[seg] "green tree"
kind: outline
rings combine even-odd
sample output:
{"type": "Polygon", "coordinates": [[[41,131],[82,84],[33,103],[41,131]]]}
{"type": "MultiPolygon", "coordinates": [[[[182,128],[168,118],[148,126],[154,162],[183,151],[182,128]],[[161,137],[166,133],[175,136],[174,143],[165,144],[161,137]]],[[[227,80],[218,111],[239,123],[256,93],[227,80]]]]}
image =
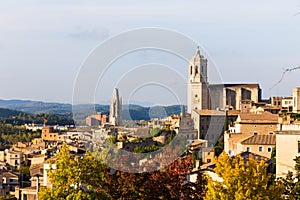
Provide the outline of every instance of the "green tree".
{"type": "Polygon", "coordinates": [[[21,166],[18,170],[20,171],[23,177],[23,181],[29,181],[30,177],[30,170],[29,166],[21,166]]]}
{"type": "Polygon", "coordinates": [[[294,200],[300,199],[300,156],[298,156],[293,160],[296,162],[295,166],[295,170],[296,172],[294,173],[290,171],[288,173],[286,177],[286,178],[280,180],[283,184],[285,189],[284,194],[286,195],[287,199],[294,200]]]}
{"type": "Polygon", "coordinates": [[[56,169],[48,171],[49,177],[51,182],[53,186],[53,189],[49,188],[43,189],[39,192],[39,199],[55,199],[59,200],[65,199],[69,200],[78,199],[106,199],[107,197],[106,193],[103,190],[102,185],[104,185],[105,180],[106,170],[105,166],[97,160],[89,153],[84,157],[75,156],[70,154],[68,146],[64,145],[58,154],[55,158],[56,169]]]}
{"type": "Polygon", "coordinates": [[[150,132],[151,137],[155,137],[160,135],[162,132],[159,128],[152,128],[151,127],[150,132]]]}
{"type": "Polygon", "coordinates": [[[266,165],[263,161],[259,163],[250,156],[249,160],[245,162],[241,156],[237,156],[231,159],[224,151],[215,162],[216,164],[215,173],[224,181],[215,181],[208,177],[208,183],[207,188],[206,199],[213,200],[231,200],[235,199],[237,200],[260,199],[282,199],[283,188],[275,184],[269,185],[270,181],[270,176],[267,172],[266,165]]]}
{"type": "Polygon", "coordinates": [[[157,171],[141,173],[129,173],[120,171],[116,171],[114,174],[109,174],[106,182],[107,192],[112,199],[124,200],[139,199],[149,200],[156,199],[167,199],[171,200],[184,199],[194,199],[201,200],[205,196],[206,186],[206,179],[204,175],[199,171],[197,175],[197,181],[193,183],[187,181],[187,175],[191,172],[193,168],[192,163],[192,157],[193,156],[189,155],[185,157],[181,157],[173,163],[163,169],[157,171]]]}

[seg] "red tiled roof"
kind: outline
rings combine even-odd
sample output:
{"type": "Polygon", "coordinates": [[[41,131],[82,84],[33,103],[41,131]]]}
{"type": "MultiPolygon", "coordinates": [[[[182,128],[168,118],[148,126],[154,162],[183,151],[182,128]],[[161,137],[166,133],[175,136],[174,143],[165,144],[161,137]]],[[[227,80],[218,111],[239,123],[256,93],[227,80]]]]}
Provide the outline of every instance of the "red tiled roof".
{"type": "Polygon", "coordinates": [[[273,114],[268,112],[265,112],[260,114],[248,113],[242,113],[239,115],[240,117],[241,122],[250,123],[254,122],[259,123],[277,123],[278,121],[278,116],[277,114],[273,114]]]}
{"type": "Polygon", "coordinates": [[[252,137],[248,138],[241,142],[242,144],[257,145],[275,145],[276,143],[276,135],[272,135],[274,134],[270,135],[253,135],[252,137]]]}

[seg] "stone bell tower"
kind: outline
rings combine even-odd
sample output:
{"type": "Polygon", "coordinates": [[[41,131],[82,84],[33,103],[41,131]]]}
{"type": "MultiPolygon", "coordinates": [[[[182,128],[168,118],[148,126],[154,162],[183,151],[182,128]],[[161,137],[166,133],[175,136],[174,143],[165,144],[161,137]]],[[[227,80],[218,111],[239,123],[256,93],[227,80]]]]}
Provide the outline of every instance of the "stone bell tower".
{"type": "Polygon", "coordinates": [[[205,109],[209,109],[209,100],[208,87],[207,66],[207,59],[202,55],[200,53],[199,47],[197,47],[196,53],[191,59],[189,62],[188,71],[188,93],[187,95],[188,113],[190,113],[195,109],[201,110],[205,109]]]}
{"type": "Polygon", "coordinates": [[[113,92],[113,95],[110,102],[110,111],[109,120],[110,124],[115,125],[117,126],[122,125],[122,98],[119,97],[119,92],[117,88],[115,88],[113,92]]]}

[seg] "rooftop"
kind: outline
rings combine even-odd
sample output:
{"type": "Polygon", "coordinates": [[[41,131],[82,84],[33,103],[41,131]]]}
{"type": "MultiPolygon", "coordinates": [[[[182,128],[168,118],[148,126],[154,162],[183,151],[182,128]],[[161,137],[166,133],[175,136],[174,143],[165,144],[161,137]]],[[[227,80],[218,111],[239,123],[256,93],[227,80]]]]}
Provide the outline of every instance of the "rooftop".
{"type": "Polygon", "coordinates": [[[268,164],[271,164],[273,161],[270,159],[266,157],[250,152],[243,152],[241,153],[237,155],[239,155],[245,160],[243,161],[248,161],[251,156],[255,161],[259,162],[263,161],[268,164]]]}
{"type": "Polygon", "coordinates": [[[253,136],[248,138],[241,142],[242,144],[257,145],[275,145],[276,143],[276,135],[272,135],[274,134],[270,135],[253,135],[253,136]]]}
{"type": "Polygon", "coordinates": [[[275,131],[276,135],[279,135],[277,134],[282,135],[300,135],[300,130],[287,130],[283,131],[275,131]]]}
{"type": "MultiPolygon", "coordinates": [[[[225,111],[215,110],[193,110],[200,115],[205,116],[224,116],[225,118],[226,113],[225,111]]],[[[240,114],[240,111],[234,110],[229,110],[228,112],[228,116],[236,116],[240,114]]]]}
{"type": "Polygon", "coordinates": [[[232,133],[234,134],[230,134],[229,142],[230,141],[235,143],[239,143],[252,136],[252,134],[246,133],[232,133]]]}
{"type": "Polygon", "coordinates": [[[209,87],[222,87],[220,86],[227,87],[254,87],[252,88],[258,87],[259,89],[259,84],[257,83],[227,83],[223,84],[209,84],[209,87]]]}
{"type": "Polygon", "coordinates": [[[278,120],[278,116],[277,114],[273,114],[268,112],[263,112],[265,113],[256,113],[258,114],[252,113],[240,113],[239,115],[238,122],[247,123],[254,123],[252,122],[259,123],[276,123],[277,125],[278,120]]]}

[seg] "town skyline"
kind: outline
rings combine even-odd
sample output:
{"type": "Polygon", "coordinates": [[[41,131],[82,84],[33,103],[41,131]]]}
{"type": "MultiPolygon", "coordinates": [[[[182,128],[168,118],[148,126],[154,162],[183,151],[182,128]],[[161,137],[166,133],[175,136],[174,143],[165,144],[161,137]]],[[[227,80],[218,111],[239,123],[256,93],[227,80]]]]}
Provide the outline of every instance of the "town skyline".
{"type": "MultiPolygon", "coordinates": [[[[0,99],[22,99],[39,100],[47,102],[54,102],[71,103],[74,83],[81,64],[93,49],[105,40],[125,31],[143,27],[153,27],[164,28],[177,31],[197,41],[215,64],[220,72],[224,83],[244,82],[253,83],[259,83],[263,91],[263,99],[272,96],[289,96],[292,88],[299,86],[299,69],[287,74],[280,84],[271,89],[281,77],[283,70],[299,66],[298,56],[300,46],[298,36],[300,31],[299,24],[299,1],[283,1],[261,2],[255,1],[243,3],[231,0],[225,3],[221,1],[214,2],[194,1],[189,4],[177,1],[171,4],[167,1],[163,2],[139,3],[131,4],[111,2],[97,2],[90,1],[84,4],[79,1],[65,2],[51,1],[40,2],[32,1],[28,4],[22,2],[12,6],[13,2],[1,2],[1,17],[0,24],[2,29],[0,43],[0,58],[2,62],[0,66],[1,73],[0,78],[0,99]],[[67,13],[69,17],[62,17],[67,13]],[[179,12],[171,12],[175,9],[179,12]],[[54,17],[52,13],[57,13],[54,17]]],[[[170,66],[177,65],[181,73],[187,78],[186,69],[187,65],[167,55],[158,54],[150,51],[142,51],[120,61],[122,65],[129,65],[144,63],[151,61],[162,62],[170,66]],[[134,58],[138,59],[133,63],[127,60],[134,58]]],[[[109,98],[115,85],[111,84],[103,96],[96,96],[97,102],[109,102],[109,98]]],[[[146,96],[141,94],[138,101],[147,101],[146,96]]],[[[155,87],[143,93],[154,93],[155,87]]],[[[213,80],[208,80],[213,84],[213,80]]]]}

